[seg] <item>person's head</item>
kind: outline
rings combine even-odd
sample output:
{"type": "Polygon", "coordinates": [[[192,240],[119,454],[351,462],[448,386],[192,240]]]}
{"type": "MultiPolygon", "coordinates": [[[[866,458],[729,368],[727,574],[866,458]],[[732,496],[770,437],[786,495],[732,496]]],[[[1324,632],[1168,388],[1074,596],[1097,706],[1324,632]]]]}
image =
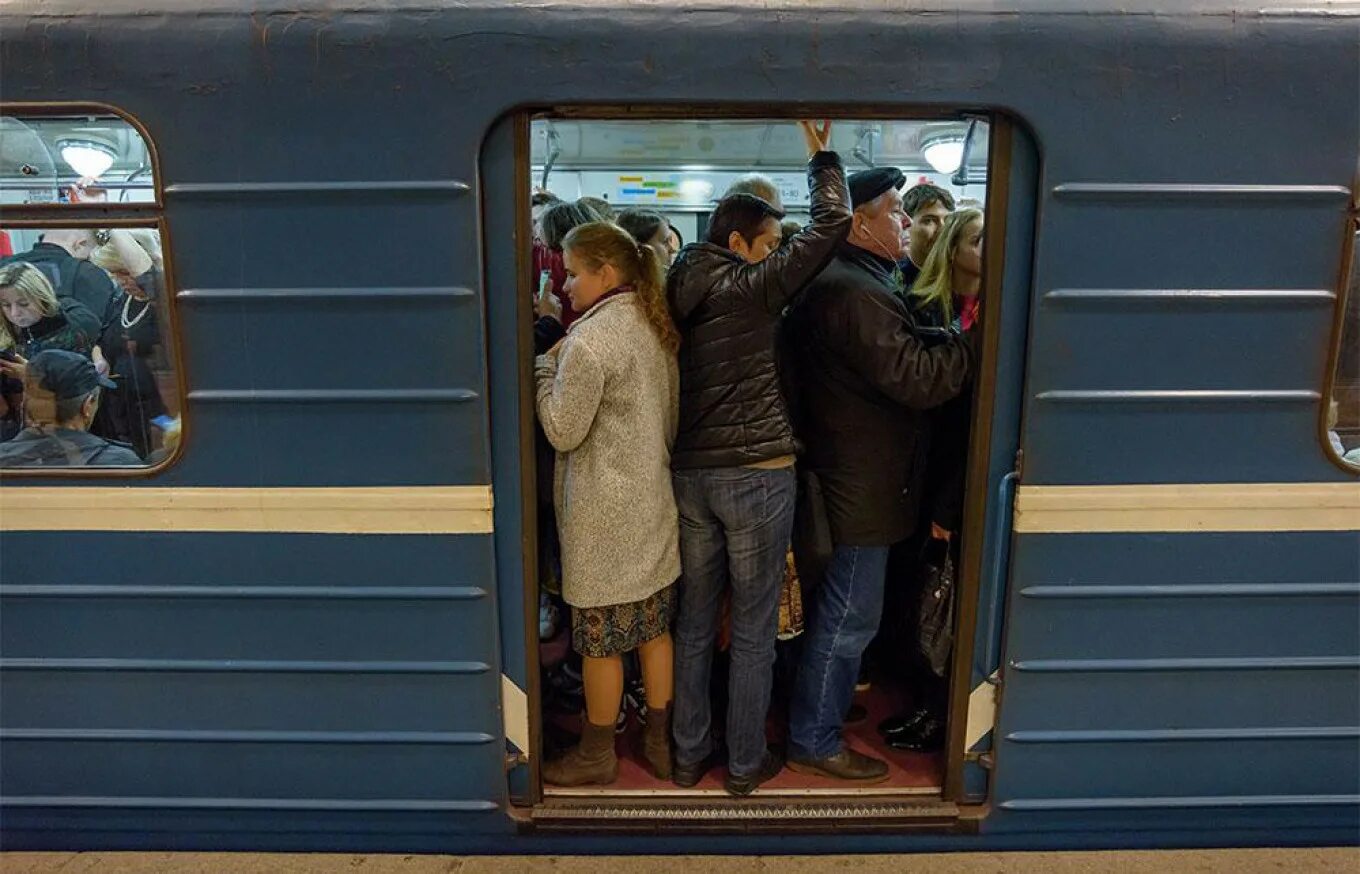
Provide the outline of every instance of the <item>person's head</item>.
{"type": "Polygon", "coordinates": [[[788,244],[791,239],[802,230],[801,225],[796,221],[786,219],[781,224],[781,239],[780,243],[781,247],[788,244]]]}
{"type": "Polygon", "coordinates": [[[564,263],[567,274],[565,290],[576,312],[586,312],[608,292],[629,285],[641,304],[651,327],[666,349],[673,352],[679,347],[679,336],[671,318],[665,295],[661,260],[654,248],[639,243],[619,225],[609,222],[592,222],[577,226],[567,234],[563,244],[564,263]]]}
{"type": "Polygon", "coordinates": [[[677,253],[683,248],[684,242],[683,237],[677,229],[673,225],[669,225],[667,241],[668,247],[672,252],[677,253]]]}
{"type": "Polygon", "coordinates": [[[945,315],[945,321],[952,321],[954,313],[954,296],[976,287],[982,271],[982,256],[984,217],[981,210],[969,208],[952,213],[944,222],[942,228],[923,265],[911,292],[919,308],[936,307],[945,315]]]}
{"type": "Polygon", "coordinates": [[[19,344],[19,329],[29,328],[43,318],[55,315],[59,312],[59,305],[55,291],[45,274],[38,268],[28,262],[16,261],[0,267],[0,314],[4,315],[0,322],[0,348],[11,348],[19,344]]]}
{"type": "Polygon", "coordinates": [[[664,267],[668,267],[673,261],[678,250],[672,246],[672,229],[664,217],[655,211],[638,209],[625,209],[618,214],[617,223],[633,237],[636,242],[654,248],[664,267]]]}
{"type": "Polygon", "coordinates": [[[550,250],[561,251],[563,247],[563,241],[569,232],[577,226],[598,220],[590,210],[578,203],[560,201],[549,206],[543,214],[540,224],[542,241],[550,250]]]}
{"type": "Polygon", "coordinates": [[[115,383],[99,374],[91,360],[83,355],[64,350],[49,349],[36,354],[27,362],[23,379],[25,409],[29,422],[39,427],[52,426],[84,431],[88,429],[95,416],[100,398],[101,388],[116,388],[115,383]]]}
{"type": "Polygon", "coordinates": [[[749,173],[739,178],[730,185],[723,195],[723,200],[736,194],[750,194],[765,201],[782,213],[783,209],[782,201],[776,183],[769,177],[759,173],[749,173]]]}
{"type": "Polygon", "coordinates": [[[112,242],[106,243],[95,249],[89,259],[91,263],[107,272],[125,292],[137,298],[145,298],[146,292],[136,278],[148,270],[163,270],[163,262],[157,235],[148,229],[136,229],[128,232],[129,237],[145,255],[140,264],[129,265],[118,247],[112,242]]]}
{"type": "Polygon", "coordinates": [[[749,263],[757,263],[779,248],[782,235],[783,212],[764,199],[748,193],[735,193],[722,198],[712,214],[707,229],[707,242],[730,249],[749,263]]]}
{"type": "Polygon", "coordinates": [[[911,220],[904,210],[901,189],[905,182],[905,176],[897,168],[882,167],[853,173],[847,180],[853,211],[852,226],[846,242],[893,262],[901,260],[906,254],[907,229],[911,224],[911,220]]]}
{"type": "Polygon", "coordinates": [[[948,191],[929,183],[920,183],[907,190],[903,196],[903,206],[911,220],[909,231],[909,250],[908,255],[915,265],[922,265],[947,216],[955,210],[955,201],[948,191]]]}
{"type": "Polygon", "coordinates": [[[50,229],[42,232],[40,236],[41,242],[56,245],[66,250],[71,256],[80,260],[87,260],[98,244],[95,238],[93,230],[85,229],[50,229]]]}
{"type": "Polygon", "coordinates": [[[546,191],[536,191],[531,196],[531,219],[533,235],[536,241],[542,241],[541,220],[544,212],[552,205],[561,201],[556,195],[546,191]]]}
{"type": "Polygon", "coordinates": [[[578,198],[577,204],[581,206],[594,215],[594,220],[607,221],[614,220],[616,213],[612,205],[602,198],[590,196],[578,198]]]}

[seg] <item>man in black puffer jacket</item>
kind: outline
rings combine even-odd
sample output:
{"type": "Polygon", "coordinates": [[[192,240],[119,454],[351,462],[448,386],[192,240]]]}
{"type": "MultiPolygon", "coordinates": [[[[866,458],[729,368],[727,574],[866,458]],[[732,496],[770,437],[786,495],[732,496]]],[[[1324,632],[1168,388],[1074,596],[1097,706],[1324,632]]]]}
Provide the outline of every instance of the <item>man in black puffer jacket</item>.
{"type": "Polygon", "coordinates": [[[827,151],[830,123],[800,122],[810,153],[811,224],[781,247],[781,210],[752,194],[734,194],[720,202],[708,227],[708,242],[684,248],[668,274],[668,299],[681,336],[679,429],[672,453],[683,572],[675,639],[676,651],[674,725],[677,785],[695,786],[714,761],[709,685],[721,594],[730,585],[732,637],[727,726],[729,793],[745,795],[778,772],[782,763],[766,749],[765,723],[770,697],[780,589],[792,527],[796,491],[794,438],[776,364],[775,337],[781,312],[825,265],[849,229],[851,216],[844,172],[837,154],[827,151]]]}

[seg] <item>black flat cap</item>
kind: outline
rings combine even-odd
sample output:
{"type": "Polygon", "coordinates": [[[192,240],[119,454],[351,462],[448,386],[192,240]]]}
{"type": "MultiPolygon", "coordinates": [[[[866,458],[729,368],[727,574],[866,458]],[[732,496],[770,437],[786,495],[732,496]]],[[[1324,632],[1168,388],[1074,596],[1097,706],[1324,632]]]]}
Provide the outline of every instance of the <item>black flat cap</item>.
{"type": "Polygon", "coordinates": [[[847,180],[852,207],[856,208],[894,189],[900,190],[906,182],[906,177],[899,169],[892,167],[879,167],[857,172],[850,175],[847,180]]]}

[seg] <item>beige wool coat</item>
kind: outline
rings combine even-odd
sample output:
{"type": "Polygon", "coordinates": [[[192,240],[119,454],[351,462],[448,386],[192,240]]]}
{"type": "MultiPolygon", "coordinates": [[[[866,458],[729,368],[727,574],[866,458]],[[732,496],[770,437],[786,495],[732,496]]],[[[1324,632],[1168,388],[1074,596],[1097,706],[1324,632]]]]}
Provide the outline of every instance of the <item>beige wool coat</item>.
{"type": "Polygon", "coordinates": [[[673,583],[679,577],[678,516],[671,485],[670,454],[678,424],[678,370],[675,356],[665,350],[649,325],[635,294],[624,293],[601,300],[572,324],[563,342],[535,361],[536,408],[546,436],[557,452],[553,495],[561,544],[564,599],[575,607],[598,607],[639,601],[673,583]]]}

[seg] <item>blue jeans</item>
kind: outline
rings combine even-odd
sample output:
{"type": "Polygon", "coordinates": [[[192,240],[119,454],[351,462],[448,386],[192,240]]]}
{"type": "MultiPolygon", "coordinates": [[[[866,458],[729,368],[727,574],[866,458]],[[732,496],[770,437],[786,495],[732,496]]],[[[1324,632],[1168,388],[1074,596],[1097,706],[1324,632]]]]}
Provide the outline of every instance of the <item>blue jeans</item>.
{"type": "Polygon", "coordinates": [[[838,754],[842,747],[841,728],[852,699],[862,654],[877,632],[882,612],[889,547],[836,546],[817,594],[809,631],[804,635],[802,656],[795,688],[790,721],[790,753],[800,758],[820,759],[838,754]]]}
{"type": "Polygon", "coordinates": [[[696,765],[712,752],[710,682],[721,595],[730,585],[732,638],[727,720],[728,770],[732,774],[744,778],[757,773],[766,752],[765,723],[770,700],[780,592],[791,535],[796,494],[796,476],[793,468],[763,469],[737,467],[676,470],[673,481],[678,510],[682,572],[678,615],[675,630],[675,692],[673,726],[677,764],[696,765]]]}

